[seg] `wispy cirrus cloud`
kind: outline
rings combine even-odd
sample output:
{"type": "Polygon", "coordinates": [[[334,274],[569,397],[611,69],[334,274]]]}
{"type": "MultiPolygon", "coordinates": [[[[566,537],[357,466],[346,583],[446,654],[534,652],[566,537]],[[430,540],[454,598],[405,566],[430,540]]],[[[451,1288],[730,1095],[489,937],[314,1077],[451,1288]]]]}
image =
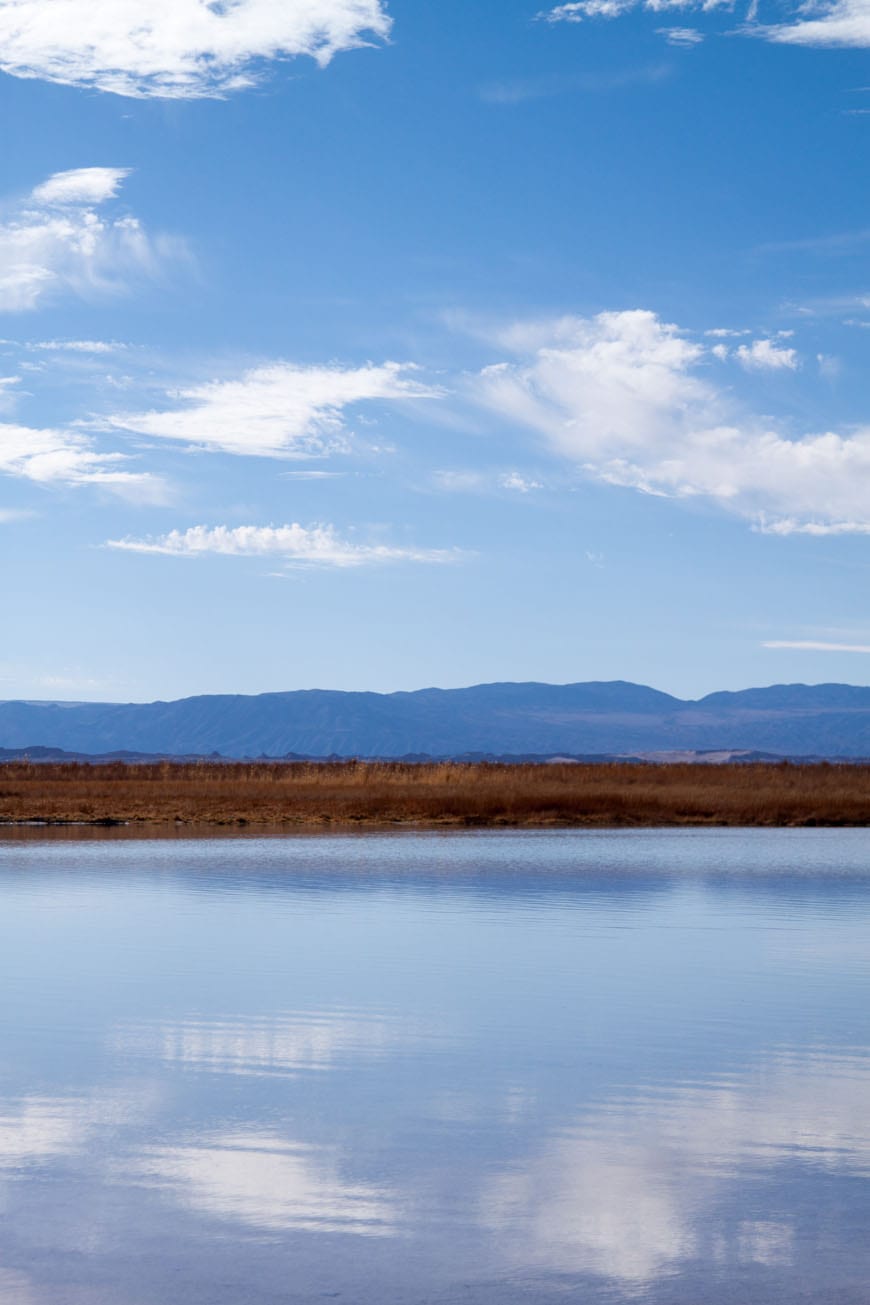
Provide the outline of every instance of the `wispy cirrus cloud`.
{"type": "Polygon", "coordinates": [[[669,44],[679,48],[691,48],[704,42],[704,34],[695,28],[673,26],[657,29],[659,34],[663,36],[669,44]]]}
{"type": "Polygon", "coordinates": [[[196,98],[221,96],[255,84],[265,62],[307,55],[323,67],[339,52],[389,38],[391,22],[382,0],[235,0],[231,3],[205,3],[201,0],[113,0],[103,4],[85,0],[0,0],[0,70],[14,76],[87,87],[130,97],[196,98]]]}
{"type": "MultiPolygon", "coordinates": [[[[870,0],[833,0],[833,2],[807,4],[793,3],[791,15],[786,21],[768,25],[755,22],[755,6],[751,7],[749,20],[737,29],[742,35],[758,37],[776,43],[817,47],[870,48],[870,0]]],[[[543,11],[537,17],[551,24],[567,23],[576,24],[595,19],[615,19],[637,9],[657,14],[693,11],[703,13],[734,8],[733,0],[574,0],[543,11]]],[[[659,29],[674,44],[681,44],[678,36],[675,40],[669,33],[695,29],[659,29]]],[[[690,38],[684,44],[696,43],[690,38]]]]}
{"type": "Polygon", "coordinates": [[[164,411],[112,414],[107,423],[113,428],[232,454],[293,458],[322,455],[347,447],[346,411],[361,403],[431,398],[438,393],[418,379],[414,367],[393,362],[354,368],[301,366],[280,362],[252,368],[237,379],[213,381],[172,392],[169,396],[183,405],[164,411]]]}
{"type": "Polygon", "coordinates": [[[571,75],[551,75],[539,77],[525,77],[505,78],[483,84],[478,92],[482,101],[487,104],[510,106],[532,100],[574,93],[606,93],[638,86],[654,86],[667,80],[674,71],[670,64],[657,63],[615,70],[591,72],[571,75]]]}
{"type": "Polygon", "coordinates": [[[147,502],[163,502],[166,496],[166,486],[160,478],[150,473],[127,470],[131,459],[127,455],[99,450],[88,436],[62,429],[40,429],[2,422],[0,426],[0,474],[31,481],[43,486],[97,486],[127,498],[147,502]]]}
{"type": "Polygon", "coordinates": [[[855,654],[870,654],[870,645],[864,644],[853,644],[808,640],[770,640],[762,642],[761,647],[770,650],[787,650],[855,654]]]}
{"type": "Polygon", "coordinates": [[[418,549],[375,543],[358,543],[343,537],[331,524],[318,524],[307,527],[297,523],[277,526],[195,526],[183,531],[175,530],[161,536],[143,539],[130,538],[107,541],[107,547],[123,551],[190,558],[209,555],[256,558],[269,557],[292,564],[346,569],[395,562],[443,563],[457,560],[460,554],[455,550],[418,549]]]}
{"type": "Polygon", "coordinates": [[[841,47],[870,48],[870,0],[836,0],[832,4],[796,5],[796,21],[758,28],[758,34],[777,43],[817,47],[841,47]]]}
{"type": "Polygon", "coordinates": [[[127,214],[107,215],[100,209],[115,197],[129,169],[102,167],[78,169],[54,174],[11,208],[0,224],[0,312],[32,311],[65,292],[86,298],[117,293],[127,288],[130,282],[157,274],[167,262],[178,258],[183,248],[181,242],[163,235],[151,236],[136,217],[127,214]]]}
{"type": "MultiPolygon", "coordinates": [[[[870,426],[845,433],[827,432],[797,435],[746,408],[711,379],[710,360],[723,346],[709,346],[645,310],[512,324],[497,336],[499,345],[515,354],[512,360],[492,365],[468,382],[473,399],[516,424],[534,431],[556,452],[599,481],[651,494],[684,499],[706,498],[770,533],[870,533],[870,426]]],[[[793,359],[771,359],[772,346],[760,352],[761,366],[793,371],[793,359]]]]}
{"type": "Polygon", "coordinates": [[[550,24],[567,23],[577,24],[589,19],[601,18],[612,19],[639,8],[655,13],[677,12],[687,10],[711,11],[718,8],[731,8],[734,0],[575,0],[571,3],[564,3],[539,13],[538,18],[550,24]]]}

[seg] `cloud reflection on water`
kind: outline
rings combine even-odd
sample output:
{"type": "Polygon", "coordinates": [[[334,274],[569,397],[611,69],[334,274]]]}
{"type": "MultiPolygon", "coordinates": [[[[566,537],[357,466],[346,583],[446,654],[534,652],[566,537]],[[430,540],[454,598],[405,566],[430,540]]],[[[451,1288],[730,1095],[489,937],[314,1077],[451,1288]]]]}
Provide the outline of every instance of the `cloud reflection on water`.
{"type": "Polygon", "coordinates": [[[24,1274],[0,1268],[0,1305],[36,1305],[36,1299],[33,1292],[31,1281],[24,1274]]]}
{"type": "Polygon", "coordinates": [[[344,1011],[314,1011],[275,1016],[201,1019],[131,1025],[121,1030],[113,1042],[117,1051],[192,1069],[249,1076],[268,1075],[294,1076],[304,1073],[326,1072],[349,1060],[379,1059],[390,1052],[436,1036],[401,1019],[344,1011]]]}
{"type": "Polygon", "coordinates": [[[340,1232],[372,1237],[389,1235],[396,1230],[398,1203],[390,1192],[372,1185],[348,1183],[340,1176],[337,1156],[324,1148],[302,1145],[269,1133],[242,1132],[218,1134],[189,1145],[150,1148],[141,1159],[144,1181],[155,1184],[188,1209],[241,1222],[264,1231],[340,1232]]]}
{"type": "Polygon", "coordinates": [[[743,1220],[730,1228],[725,1210],[730,1194],[750,1181],[776,1177],[776,1168],[791,1165],[859,1177],[870,1175],[870,1060],[864,1055],[791,1054],[777,1053],[738,1077],[609,1099],[592,1108],[527,1158],[507,1167],[483,1188],[481,1224],[495,1234],[507,1260],[514,1266],[533,1267],[557,1274],[591,1273],[615,1280],[626,1288],[647,1286],[699,1255],[717,1261],[786,1268],[794,1258],[795,1229],[787,1220],[743,1220]]]}
{"type": "Polygon", "coordinates": [[[3,1105],[0,1115],[0,1172],[19,1169],[32,1164],[74,1154],[83,1147],[95,1110],[87,1101],[75,1098],[32,1097],[3,1105]]]}

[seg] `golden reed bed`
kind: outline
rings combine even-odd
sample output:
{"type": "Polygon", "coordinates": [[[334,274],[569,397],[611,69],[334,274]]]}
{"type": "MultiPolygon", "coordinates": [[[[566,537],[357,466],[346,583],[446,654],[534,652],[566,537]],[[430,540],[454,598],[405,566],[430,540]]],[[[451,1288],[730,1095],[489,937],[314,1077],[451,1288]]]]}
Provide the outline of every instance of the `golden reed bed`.
{"type": "Polygon", "coordinates": [[[611,764],[549,765],[358,763],[285,763],[100,765],[11,763],[0,766],[0,822],[182,824],[210,826],[253,825],[350,828],[371,825],[570,827],[704,825],[763,826],[870,825],[870,766],[765,764],[716,766],[611,764]]]}

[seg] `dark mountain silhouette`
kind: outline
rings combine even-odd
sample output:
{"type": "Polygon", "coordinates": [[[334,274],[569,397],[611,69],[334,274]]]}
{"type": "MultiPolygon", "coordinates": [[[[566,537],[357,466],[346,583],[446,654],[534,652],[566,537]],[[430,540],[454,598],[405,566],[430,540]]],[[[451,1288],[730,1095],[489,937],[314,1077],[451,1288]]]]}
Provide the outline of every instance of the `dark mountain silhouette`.
{"type": "Polygon", "coordinates": [[[451,690],[430,689],[389,694],[311,690],[248,696],[213,695],[146,704],[0,702],[0,748],[18,751],[42,746],[86,755],[127,751],[141,754],[249,756],[380,756],[490,754],[554,755],[631,754],[667,751],[747,750],[794,756],[870,756],[870,688],[844,685],[784,685],[712,694],[698,701],[685,701],[647,687],[618,681],[554,685],[531,683],[490,684],[451,690]]]}

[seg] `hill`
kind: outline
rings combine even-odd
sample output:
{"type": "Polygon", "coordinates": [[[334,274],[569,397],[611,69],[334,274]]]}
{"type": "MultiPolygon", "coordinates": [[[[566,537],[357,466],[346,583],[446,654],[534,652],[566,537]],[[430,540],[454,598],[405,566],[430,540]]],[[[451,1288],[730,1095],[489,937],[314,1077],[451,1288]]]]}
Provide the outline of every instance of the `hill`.
{"type": "Polygon", "coordinates": [[[554,685],[535,683],[488,684],[453,690],[430,689],[390,694],[310,690],[248,696],[210,695],[146,704],[0,702],[0,748],[16,751],[41,747],[82,754],[126,753],[191,756],[218,753],[225,757],[337,756],[404,757],[417,754],[446,757],[474,754],[539,756],[745,750],[792,756],[867,757],[870,753],[870,688],[844,685],[782,685],[712,695],[689,702],[644,686],[617,681],[554,685]]]}

